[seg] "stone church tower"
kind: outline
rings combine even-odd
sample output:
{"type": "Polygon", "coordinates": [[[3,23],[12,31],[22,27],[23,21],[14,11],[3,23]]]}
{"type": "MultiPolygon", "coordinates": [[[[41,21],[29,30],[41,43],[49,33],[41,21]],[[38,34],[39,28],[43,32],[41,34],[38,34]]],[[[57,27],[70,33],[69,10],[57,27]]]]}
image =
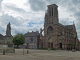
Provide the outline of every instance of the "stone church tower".
{"type": "Polygon", "coordinates": [[[44,30],[44,35],[47,36],[49,35],[52,36],[55,34],[56,34],[55,28],[58,23],[58,12],[57,8],[58,6],[54,4],[53,5],[49,5],[48,8],[47,13],[46,11],[45,17],[44,30]]]}
{"type": "Polygon", "coordinates": [[[65,25],[65,26],[59,23],[58,14],[58,6],[55,4],[51,4],[53,5],[49,5],[47,6],[48,8],[45,14],[44,23],[44,29],[40,29],[40,38],[41,42],[40,43],[39,48],[49,48],[62,49],[71,49],[74,47],[70,45],[73,44],[71,43],[76,44],[76,47],[74,48],[78,49],[79,43],[79,41],[77,37],[77,32],[76,31],[75,24],[71,25],[65,25]],[[44,31],[44,36],[42,36],[42,31],[44,31]]]}

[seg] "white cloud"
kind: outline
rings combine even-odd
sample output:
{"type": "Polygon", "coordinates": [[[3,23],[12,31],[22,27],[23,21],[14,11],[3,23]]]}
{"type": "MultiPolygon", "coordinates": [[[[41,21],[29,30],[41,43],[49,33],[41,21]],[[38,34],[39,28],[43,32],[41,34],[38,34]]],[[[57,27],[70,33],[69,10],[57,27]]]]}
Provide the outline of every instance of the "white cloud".
{"type": "Polygon", "coordinates": [[[76,27],[76,28],[78,35],[79,39],[80,37],[80,26],[79,28],[80,23],[79,25],[80,20],[79,22],[80,16],[79,18],[80,14],[80,6],[79,8],[80,4],[80,1],[76,0],[77,1],[73,0],[59,0],[61,1],[53,0],[2,0],[4,1],[0,0],[0,9],[1,7],[1,3],[2,5],[2,10],[0,14],[0,24],[2,25],[0,25],[2,29],[1,28],[0,32],[4,34],[2,31],[3,29],[5,32],[6,24],[8,24],[8,22],[11,22],[12,28],[12,33],[13,35],[17,33],[26,33],[28,31],[33,31],[31,30],[35,31],[40,29],[41,27],[44,28],[43,25],[44,25],[43,21],[44,23],[45,10],[47,9],[47,5],[54,4],[54,3],[58,5],[59,17],[59,19],[60,23],[68,25],[69,24],[73,24],[69,22],[73,22],[74,20],[76,27]]]}
{"type": "Polygon", "coordinates": [[[0,0],[0,11],[2,7],[1,8],[1,4],[3,0],[0,0]]]}

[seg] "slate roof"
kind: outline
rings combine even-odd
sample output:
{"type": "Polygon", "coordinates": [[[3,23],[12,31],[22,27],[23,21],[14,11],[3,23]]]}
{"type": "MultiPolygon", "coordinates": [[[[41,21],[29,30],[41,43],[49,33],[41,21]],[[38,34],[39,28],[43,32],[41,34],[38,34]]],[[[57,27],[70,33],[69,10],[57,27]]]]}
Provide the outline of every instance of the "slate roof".
{"type": "Polygon", "coordinates": [[[65,27],[69,29],[73,29],[73,25],[66,25],[65,27]]]}
{"type": "Polygon", "coordinates": [[[60,26],[64,26],[64,27],[69,29],[73,29],[73,25],[65,25],[65,26],[59,23],[58,25],[60,26]]]}
{"type": "Polygon", "coordinates": [[[60,23],[57,24],[60,26],[65,26],[60,23]]]}
{"type": "Polygon", "coordinates": [[[32,36],[36,36],[35,37],[39,36],[39,32],[37,31],[35,32],[31,31],[33,32],[28,32],[25,34],[23,35],[26,37],[30,36],[28,37],[32,36]]]}

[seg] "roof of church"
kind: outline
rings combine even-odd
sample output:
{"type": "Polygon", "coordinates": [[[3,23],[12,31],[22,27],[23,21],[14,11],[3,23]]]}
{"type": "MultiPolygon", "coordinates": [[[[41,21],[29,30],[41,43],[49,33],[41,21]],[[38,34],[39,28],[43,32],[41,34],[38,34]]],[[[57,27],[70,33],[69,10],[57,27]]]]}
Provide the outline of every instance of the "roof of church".
{"type": "Polygon", "coordinates": [[[69,29],[73,29],[73,25],[65,25],[65,26],[60,23],[59,22],[59,26],[64,26],[64,27],[69,29]]]}
{"type": "Polygon", "coordinates": [[[28,32],[25,34],[23,35],[26,37],[27,37],[30,36],[28,37],[33,36],[37,36],[35,37],[39,36],[39,32],[37,31],[35,32],[31,31],[33,32],[28,32]]]}
{"type": "Polygon", "coordinates": [[[65,27],[69,29],[73,29],[73,25],[66,25],[65,27]]]}
{"type": "Polygon", "coordinates": [[[60,26],[65,26],[60,23],[59,24],[59,25],[60,26]]]}

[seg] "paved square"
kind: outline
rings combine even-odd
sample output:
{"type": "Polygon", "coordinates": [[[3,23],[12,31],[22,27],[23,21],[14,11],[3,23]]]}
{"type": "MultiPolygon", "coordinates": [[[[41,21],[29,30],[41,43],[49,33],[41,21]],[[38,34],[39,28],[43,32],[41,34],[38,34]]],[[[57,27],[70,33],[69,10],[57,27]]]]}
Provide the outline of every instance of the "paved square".
{"type": "Polygon", "coordinates": [[[23,53],[23,49],[15,49],[15,53],[6,53],[4,56],[1,52],[0,55],[0,60],[80,60],[80,52],[78,51],[74,52],[65,50],[50,50],[52,51],[44,50],[40,50],[28,49],[29,51],[29,54],[27,54],[27,49],[25,49],[24,50],[24,56],[23,53]]]}

